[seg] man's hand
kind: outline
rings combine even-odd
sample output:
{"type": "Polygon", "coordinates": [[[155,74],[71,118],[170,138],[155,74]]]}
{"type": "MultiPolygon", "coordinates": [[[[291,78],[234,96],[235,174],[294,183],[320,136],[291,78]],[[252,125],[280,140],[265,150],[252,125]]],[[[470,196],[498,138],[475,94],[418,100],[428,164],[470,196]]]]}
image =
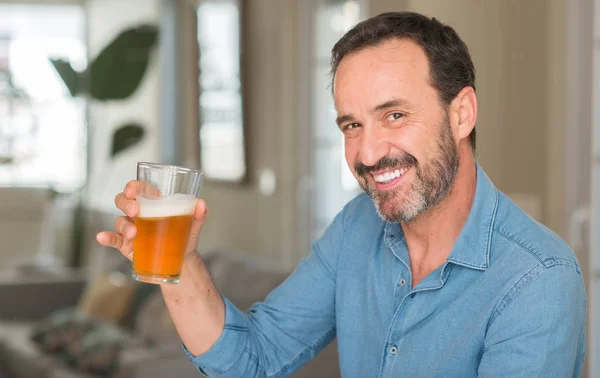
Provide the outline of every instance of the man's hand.
{"type": "MultiPolygon", "coordinates": [[[[209,350],[222,333],[225,322],[225,305],[196,249],[198,244],[200,233],[209,213],[207,206],[203,200],[198,200],[196,206],[179,285],[161,284],[164,299],[181,340],[192,355],[199,355],[209,350]]],[[[117,218],[115,222],[115,232],[100,232],[97,236],[97,240],[100,244],[117,249],[129,260],[133,260],[133,241],[137,232],[133,220],[139,213],[139,206],[135,199],[138,193],[142,193],[146,196],[156,189],[143,182],[133,180],[128,183],[123,192],[118,194],[115,198],[115,204],[125,215],[117,218]]]]}
{"type": "MultiPolygon", "coordinates": [[[[116,196],[114,200],[115,204],[125,215],[117,218],[114,225],[116,232],[100,232],[97,236],[97,240],[100,244],[108,247],[112,247],[120,251],[124,256],[130,260],[133,258],[133,241],[137,233],[137,229],[134,225],[133,220],[139,213],[139,206],[135,200],[137,193],[146,192],[150,189],[141,182],[133,180],[126,185],[124,191],[116,196]]],[[[203,200],[198,200],[196,206],[190,235],[187,250],[188,254],[195,251],[197,247],[200,233],[209,213],[207,206],[203,200]]]]}

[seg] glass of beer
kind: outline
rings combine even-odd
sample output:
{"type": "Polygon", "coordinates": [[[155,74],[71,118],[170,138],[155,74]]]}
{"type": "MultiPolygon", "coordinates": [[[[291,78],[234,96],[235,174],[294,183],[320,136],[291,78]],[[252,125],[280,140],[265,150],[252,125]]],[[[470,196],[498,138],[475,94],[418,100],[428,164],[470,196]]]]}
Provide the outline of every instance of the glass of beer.
{"type": "Polygon", "coordinates": [[[158,284],[177,284],[180,279],[184,256],[186,251],[200,186],[203,175],[201,171],[169,165],[141,162],[137,166],[138,191],[136,197],[139,208],[138,216],[134,220],[137,232],[133,245],[133,278],[139,281],[158,284]]]}

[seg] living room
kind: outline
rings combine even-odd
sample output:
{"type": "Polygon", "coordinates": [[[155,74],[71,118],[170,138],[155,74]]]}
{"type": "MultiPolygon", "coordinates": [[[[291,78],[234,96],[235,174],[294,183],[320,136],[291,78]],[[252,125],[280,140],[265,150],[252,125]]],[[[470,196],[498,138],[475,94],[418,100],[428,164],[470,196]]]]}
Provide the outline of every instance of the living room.
{"type": "MultiPolygon", "coordinates": [[[[109,230],[120,213],[113,199],[136,174],[137,162],[161,162],[204,171],[199,195],[211,210],[198,245],[218,289],[243,311],[262,299],[291,273],[347,202],[362,192],[344,158],[344,139],[337,126],[330,83],[330,54],[334,43],[359,21],[386,11],[413,11],[432,16],[456,29],[469,48],[476,68],[478,108],[476,158],[496,186],[534,219],[567,241],[581,264],[588,297],[588,329],[595,329],[598,258],[594,256],[598,214],[598,162],[600,118],[597,104],[600,91],[600,15],[598,2],[534,1],[302,0],[0,0],[0,305],[0,377],[88,377],[99,371],[119,377],[198,376],[197,369],[188,361],[156,287],[131,280],[131,264],[115,250],[97,243],[96,233],[109,230]],[[102,320],[89,351],[50,352],[36,344],[32,336],[52,321],[59,322],[72,309],[102,320]],[[119,348],[103,348],[101,333],[119,348]]],[[[339,377],[336,345],[332,344],[293,377],[339,377]]],[[[583,377],[597,377],[597,335],[588,332],[588,349],[583,377]]]]}

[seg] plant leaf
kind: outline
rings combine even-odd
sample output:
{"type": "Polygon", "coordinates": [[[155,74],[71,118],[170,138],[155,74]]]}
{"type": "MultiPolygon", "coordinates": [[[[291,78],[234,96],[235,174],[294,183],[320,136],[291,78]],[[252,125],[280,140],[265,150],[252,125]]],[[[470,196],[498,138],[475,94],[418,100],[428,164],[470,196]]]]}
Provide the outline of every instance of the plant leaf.
{"type": "Polygon", "coordinates": [[[79,83],[79,73],[73,69],[71,65],[68,61],[61,59],[50,59],[50,61],[61,78],[72,96],[76,96],[80,91],[78,87],[79,83]]]}
{"type": "Polygon", "coordinates": [[[151,51],[157,40],[158,34],[158,28],[153,25],[142,25],[124,30],[107,46],[103,49],[90,66],[89,77],[91,86],[90,91],[93,98],[100,100],[113,100],[124,99],[132,95],[138,87],[144,75],[148,65],[151,51]]]}
{"type": "Polygon", "coordinates": [[[118,154],[123,151],[135,145],[140,142],[143,138],[145,133],[144,129],[141,125],[134,123],[130,123],[124,125],[120,127],[114,132],[112,140],[111,158],[113,158],[118,154]]]}
{"type": "Polygon", "coordinates": [[[14,158],[10,156],[6,156],[2,155],[0,157],[0,165],[10,165],[14,164],[14,158]]]}

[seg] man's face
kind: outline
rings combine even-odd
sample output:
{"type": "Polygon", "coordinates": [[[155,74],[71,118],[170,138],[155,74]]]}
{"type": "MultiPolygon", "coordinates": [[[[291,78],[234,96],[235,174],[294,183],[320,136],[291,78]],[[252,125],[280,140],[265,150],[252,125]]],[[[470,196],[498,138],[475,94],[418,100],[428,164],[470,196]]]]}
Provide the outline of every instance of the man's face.
{"type": "Polygon", "coordinates": [[[345,154],[347,162],[361,186],[373,200],[381,217],[389,222],[409,222],[436,205],[448,195],[458,171],[458,156],[456,140],[446,111],[440,104],[436,90],[430,84],[429,65],[424,51],[413,41],[396,39],[349,55],[343,58],[337,69],[334,86],[334,96],[338,117],[338,124],[345,136],[345,154]]]}

